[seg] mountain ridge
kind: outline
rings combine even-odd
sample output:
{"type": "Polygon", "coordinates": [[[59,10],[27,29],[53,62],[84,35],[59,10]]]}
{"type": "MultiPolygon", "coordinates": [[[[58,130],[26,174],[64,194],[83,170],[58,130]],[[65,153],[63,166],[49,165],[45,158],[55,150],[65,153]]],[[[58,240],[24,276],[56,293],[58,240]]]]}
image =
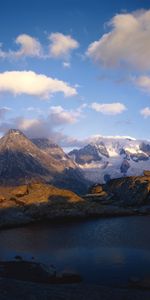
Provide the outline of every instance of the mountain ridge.
{"type": "Polygon", "coordinates": [[[70,189],[74,191],[76,187],[77,192],[84,193],[87,187],[87,182],[84,178],[81,172],[76,165],[69,157],[67,161],[67,156],[59,146],[54,145],[63,157],[64,154],[65,160],[61,159],[56,159],[52,153],[45,151],[39,147],[29,139],[19,130],[15,129],[10,129],[0,140],[0,184],[7,185],[26,184],[30,182],[43,182],[70,189]]]}

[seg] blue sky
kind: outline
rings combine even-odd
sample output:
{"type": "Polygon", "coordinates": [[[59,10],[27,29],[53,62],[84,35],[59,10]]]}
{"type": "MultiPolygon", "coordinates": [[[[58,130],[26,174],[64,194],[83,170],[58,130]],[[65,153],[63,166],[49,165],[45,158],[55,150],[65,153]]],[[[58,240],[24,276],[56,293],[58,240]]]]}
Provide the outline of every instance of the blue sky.
{"type": "Polygon", "coordinates": [[[94,135],[115,136],[129,136],[141,139],[149,139],[150,110],[150,1],[142,0],[124,1],[116,0],[94,1],[76,0],[41,0],[11,1],[7,0],[1,4],[0,18],[0,130],[2,134],[12,127],[21,129],[29,136],[44,136],[52,138],[65,147],[77,145],[78,141],[94,135]]]}

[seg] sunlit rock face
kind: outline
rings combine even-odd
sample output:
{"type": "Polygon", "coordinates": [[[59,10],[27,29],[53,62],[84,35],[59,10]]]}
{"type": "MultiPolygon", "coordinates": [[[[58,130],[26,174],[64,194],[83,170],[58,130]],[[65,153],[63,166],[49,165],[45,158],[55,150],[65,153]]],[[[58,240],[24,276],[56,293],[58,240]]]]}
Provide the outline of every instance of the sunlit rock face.
{"type": "Polygon", "coordinates": [[[130,207],[135,206],[139,206],[143,205],[150,204],[150,174],[147,173],[143,176],[138,176],[126,177],[110,180],[107,184],[99,185],[101,184],[93,185],[90,189],[90,193],[94,195],[94,194],[98,195],[99,193],[100,197],[103,192],[107,193],[107,197],[108,196],[110,195],[112,200],[119,205],[124,206],[130,207]]]}

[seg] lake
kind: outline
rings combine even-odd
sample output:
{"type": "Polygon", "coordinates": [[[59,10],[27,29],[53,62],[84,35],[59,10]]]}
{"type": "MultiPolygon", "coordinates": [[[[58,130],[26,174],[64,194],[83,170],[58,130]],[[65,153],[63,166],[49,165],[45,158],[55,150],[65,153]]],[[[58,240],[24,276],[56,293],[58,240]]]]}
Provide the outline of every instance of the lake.
{"type": "Polygon", "coordinates": [[[34,256],[34,261],[41,262],[49,265],[53,265],[59,271],[73,271],[79,273],[82,277],[84,282],[112,285],[121,285],[128,282],[129,277],[136,277],[141,278],[146,277],[150,277],[150,240],[149,236],[150,224],[150,216],[134,216],[130,217],[113,218],[67,222],[49,223],[41,224],[41,223],[19,228],[0,230],[0,261],[13,259],[17,255],[21,255],[23,259],[32,260],[34,256]]]}

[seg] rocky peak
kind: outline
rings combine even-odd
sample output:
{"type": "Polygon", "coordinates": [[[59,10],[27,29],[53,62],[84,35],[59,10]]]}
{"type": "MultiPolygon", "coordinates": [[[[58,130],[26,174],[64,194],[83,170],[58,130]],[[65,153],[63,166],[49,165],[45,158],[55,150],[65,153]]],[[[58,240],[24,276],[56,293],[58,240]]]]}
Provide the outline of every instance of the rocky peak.
{"type": "Polygon", "coordinates": [[[57,186],[68,188],[72,190],[77,190],[77,192],[83,193],[86,189],[88,183],[78,169],[76,165],[64,152],[59,146],[53,143],[51,149],[51,141],[44,139],[37,139],[39,143],[34,143],[28,138],[20,131],[16,129],[10,129],[0,140],[0,185],[11,185],[26,184],[32,182],[45,182],[52,183],[57,186]]]}
{"type": "Polygon", "coordinates": [[[9,131],[5,134],[10,135],[25,135],[18,129],[12,129],[8,130],[9,131]]]}
{"type": "Polygon", "coordinates": [[[10,150],[11,151],[23,151],[27,152],[32,151],[37,151],[37,147],[19,130],[17,129],[10,129],[0,140],[0,151],[10,150]]]}

